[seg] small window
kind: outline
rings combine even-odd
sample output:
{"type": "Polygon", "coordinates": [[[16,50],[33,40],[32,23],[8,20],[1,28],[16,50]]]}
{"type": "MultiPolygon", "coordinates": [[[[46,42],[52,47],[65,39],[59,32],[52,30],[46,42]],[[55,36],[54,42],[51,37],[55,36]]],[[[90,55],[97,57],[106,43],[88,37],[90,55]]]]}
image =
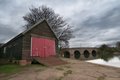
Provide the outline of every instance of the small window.
{"type": "Polygon", "coordinates": [[[5,55],[6,51],[6,47],[4,47],[4,50],[3,52],[5,55]]]}

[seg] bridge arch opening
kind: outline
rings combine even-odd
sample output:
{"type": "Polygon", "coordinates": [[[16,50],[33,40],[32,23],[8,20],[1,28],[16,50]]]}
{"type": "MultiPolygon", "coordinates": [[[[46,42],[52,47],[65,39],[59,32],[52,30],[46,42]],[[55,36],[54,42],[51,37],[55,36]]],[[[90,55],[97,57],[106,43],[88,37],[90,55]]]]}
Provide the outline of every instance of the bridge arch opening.
{"type": "Polygon", "coordinates": [[[75,52],[74,50],[74,57],[75,59],[79,59],[81,54],[80,53],[77,49],[75,52]]]}
{"type": "Polygon", "coordinates": [[[65,51],[64,54],[65,59],[66,58],[70,58],[70,52],[69,51],[65,51]]]}
{"type": "Polygon", "coordinates": [[[97,53],[94,49],[92,52],[92,56],[95,57],[97,56],[97,53]]]}
{"type": "Polygon", "coordinates": [[[85,58],[89,58],[90,54],[88,50],[85,50],[84,52],[84,56],[85,58]]]}

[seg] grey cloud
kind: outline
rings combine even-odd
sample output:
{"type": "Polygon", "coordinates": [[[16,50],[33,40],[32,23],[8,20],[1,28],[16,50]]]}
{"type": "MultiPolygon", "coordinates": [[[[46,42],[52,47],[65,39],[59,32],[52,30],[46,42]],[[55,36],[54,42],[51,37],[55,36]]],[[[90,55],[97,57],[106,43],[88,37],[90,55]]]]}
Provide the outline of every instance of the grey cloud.
{"type": "Polygon", "coordinates": [[[0,6],[5,6],[11,3],[11,1],[9,0],[0,0],[0,6]]]}
{"type": "Polygon", "coordinates": [[[0,43],[3,42],[3,43],[6,42],[18,34],[25,29],[21,26],[23,26],[25,22],[23,21],[22,16],[25,15],[26,10],[27,11],[25,6],[24,5],[23,7],[21,2],[20,4],[18,0],[11,0],[13,1],[7,0],[1,0],[0,3],[1,4],[0,7],[0,43]]]}
{"type": "Polygon", "coordinates": [[[11,38],[17,34],[18,34],[18,32],[12,28],[9,27],[9,25],[6,25],[0,24],[0,39],[1,43],[3,43],[11,38]]]}
{"type": "Polygon", "coordinates": [[[102,44],[111,44],[111,45],[118,41],[120,41],[120,33],[119,35],[120,27],[120,13],[119,15],[120,11],[120,5],[116,5],[112,6],[112,8],[108,8],[108,10],[103,12],[105,14],[93,15],[89,15],[89,13],[87,14],[85,13],[86,16],[81,18],[83,19],[81,20],[79,20],[81,16],[81,15],[76,16],[78,17],[75,22],[76,23],[76,27],[74,29],[74,35],[77,37],[75,38],[70,41],[72,46],[76,47],[75,46],[75,44],[73,43],[75,40],[77,46],[77,42],[79,45],[79,43],[83,45],[81,46],[98,46],[102,44]],[[90,16],[87,16],[88,15],[90,16]]]}
{"type": "Polygon", "coordinates": [[[3,42],[8,39],[11,38],[22,31],[23,29],[22,27],[25,23],[22,18],[29,10],[29,8],[32,5],[36,7],[38,7],[43,4],[43,5],[47,5],[47,6],[52,8],[58,13],[69,20],[71,25],[73,25],[73,33],[75,36],[75,38],[71,39],[70,42],[71,47],[82,46],[98,46],[103,43],[112,44],[115,42],[120,40],[120,34],[119,36],[120,26],[120,22],[119,24],[120,18],[120,1],[118,0],[95,0],[34,0],[0,0],[0,42],[3,42]]]}
{"type": "Polygon", "coordinates": [[[89,28],[94,27],[98,27],[102,29],[108,28],[112,28],[118,26],[116,27],[120,26],[120,21],[119,23],[120,19],[120,13],[119,15],[120,11],[120,5],[116,7],[111,10],[105,14],[103,15],[105,16],[103,16],[99,18],[98,18],[94,16],[89,17],[86,21],[84,21],[81,25],[85,27],[91,27],[89,28]]]}
{"type": "Polygon", "coordinates": [[[0,35],[4,35],[2,34],[7,35],[8,35],[8,34],[11,36],[17,32],[12,28],[9,27],[9,25],[6,25],[0,24],[0,35]],[[12,33],[10,34],[8,33],[12,33]]]}

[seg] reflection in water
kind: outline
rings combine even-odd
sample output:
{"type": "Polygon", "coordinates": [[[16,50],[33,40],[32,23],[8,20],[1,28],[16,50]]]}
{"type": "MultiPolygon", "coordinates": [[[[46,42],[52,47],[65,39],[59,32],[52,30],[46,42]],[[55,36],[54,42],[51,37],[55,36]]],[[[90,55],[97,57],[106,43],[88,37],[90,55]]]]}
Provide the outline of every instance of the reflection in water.
{"type": "Polygon", "coordinates": [[[86,61],[88,62],[98,64],[106,65],[116,67],[120,68],[120,56],[116,56],[114,57],[107,62],[102,59],[98,59],[86,61]]]}

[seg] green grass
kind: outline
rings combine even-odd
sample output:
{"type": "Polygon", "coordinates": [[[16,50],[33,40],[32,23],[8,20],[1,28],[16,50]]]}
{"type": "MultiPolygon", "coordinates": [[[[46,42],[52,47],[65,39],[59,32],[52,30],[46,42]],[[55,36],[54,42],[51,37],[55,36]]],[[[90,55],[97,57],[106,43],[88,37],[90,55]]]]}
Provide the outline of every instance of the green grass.
{"type": "Polygon", "coordinates": [[[96,79],[98,80],[105,80],[105,77],[103,76],[101,76],[96,79]]]}
{"type": "Polygon", "coordinates": [[[54,80],[61,80],[65,77],[62,76],[57,79],[54,80]]]}
{"type": "MultiPolygon", "coordinates": [[[[70,74],[72,74],[72,70],[68,70],[66,71],[62,74],[64,75],[54,80],[64,80],[62,79],[70,74]]],[[[59,69],[59,68],[58,67],[58,69],[59,69]]],[[[60,70],[61,70],[61,69],[60,68],[60,70]]]]}
{"type": "Polygon", "coordinates": [[[19,65],[12,64],[9,64],[5,65],[0,65],[0,73],[2,73],[6,74],[19,72],[21,70],[21,66],[19,65]]]}
{"type": "Polygon", "coordinates": [[[63,67],[70,68],[71,68],[71,66],[68,65],[66,66],[63,67]]]}
{"type": "Polygon", "coordinates": [[[63,68],[59,67],[55,68],[58,70],[62,70],[60,71],[65,70],[63,68]]]}
{"type": "Polygon", "coordinates": [[[67,76],[68,74],[72,74],[72,70],[66,70],[68,71],[64,72],[64,76],[67,76]]]}
{"type": "Polygon", "coordinates": [[[15,74],[13,73],[19,73],[21,71],[25,71],[26,69],[26,71],[30,69],[37,71],[41,71],[45,69],[43,68],[47,68],[45,66],[37,64],[28,65],[24,66],[20,66],[19,64],[9,64],[5,65],[0,65],[0,75],[1,73],[4,74],[13,74],[11,73],[15,74]]]}

